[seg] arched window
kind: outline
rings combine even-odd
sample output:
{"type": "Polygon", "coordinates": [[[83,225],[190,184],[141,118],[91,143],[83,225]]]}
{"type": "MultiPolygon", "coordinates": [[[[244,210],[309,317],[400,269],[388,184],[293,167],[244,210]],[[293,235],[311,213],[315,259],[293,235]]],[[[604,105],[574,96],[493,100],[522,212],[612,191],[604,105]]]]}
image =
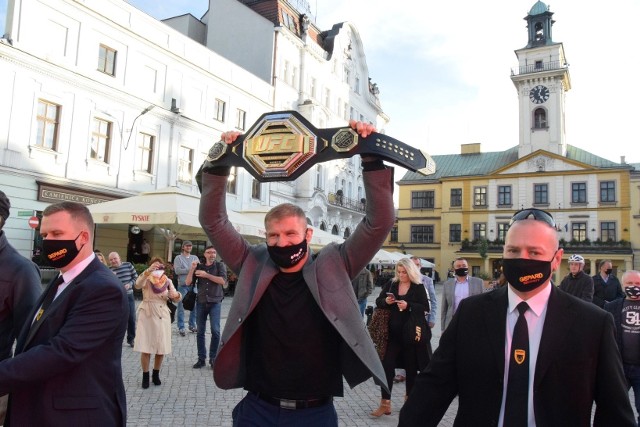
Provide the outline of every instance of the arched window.
{"type": "Polygon", "coordinates": [[[537,108],[534,112],[534,124],[533,128],[536,129],[544,129],[548,128],[546,110],[543,108],[537,108]]]}
{"type": "Polygon", "coordinates": [[[337,225],[334,225],[332,228],[332,232],[330,232],[334,235],[339,235],[339,229],[337,225]]]}
{"type": "Polygon", "coordinates": [[[349,237],[350,235],[350,229],[347,227],[344,232],[344,237],[345,239],[349,237]]]}
{"type": "Polygon", "coordinates": [[[327,227],[325,222],[323,221],[322,221],[319,226],[320,230],[325,231],[326,231],[327,227]]]}

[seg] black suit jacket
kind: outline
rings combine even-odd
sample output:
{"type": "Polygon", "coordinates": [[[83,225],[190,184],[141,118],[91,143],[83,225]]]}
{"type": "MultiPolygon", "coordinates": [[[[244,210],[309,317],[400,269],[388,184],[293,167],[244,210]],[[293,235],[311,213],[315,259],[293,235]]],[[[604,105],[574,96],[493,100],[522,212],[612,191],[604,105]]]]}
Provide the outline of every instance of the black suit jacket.
{"type": "Polygon", "coordinates": [[[9,409],[6,425],[17,426],[71,425],[76,426],[122,426],[126,424],[126,398],[122,376],[121,361],[122,343],[128,320],[128,303],[125,291],[115,275],[95,258],[64,290],[53,302],[38,324],[32,325],[31,320],[41,305],[46,291],[41,296],[18,340],[14,358],[0,362],[0,395],[10,392],[9,409]]]}
{"type": "MultiPolygon", "coordinates": [[[[589,426],[591,421],[592,404],[596,403],[594,426],[634,426],[635,422],[629,399],[621,361],[614,337],[614,325],[610,315],[597,307],[558,290],[552,285],[535,371],[534,388],[534,409],[537,427],[558,426],[589,426]]],[[[495,291],[467,298],[461,304],[449,326],[442,335],[440,344],[427,369],[419,375],[410,396],[400,414],[400,426],[437,426],[455,396],[459,396],[459,406],[454,426],[496,426],[499,418],[504,382],[506,315],[508,304],[507,287],[495,291]]]]}

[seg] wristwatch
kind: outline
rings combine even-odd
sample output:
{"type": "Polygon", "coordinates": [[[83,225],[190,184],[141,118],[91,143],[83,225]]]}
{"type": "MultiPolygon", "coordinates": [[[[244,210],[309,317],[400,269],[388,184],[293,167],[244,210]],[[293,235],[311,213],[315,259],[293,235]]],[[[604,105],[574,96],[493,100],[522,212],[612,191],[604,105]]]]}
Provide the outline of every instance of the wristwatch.
{"type": "Polygon", "coordinates": [[[297,111],[279,111],[263,114],[245,134],[240,136],[230,145],[220,140],[212,146],[209,152],[203,169],[236,166],[243,167],[260,182],[281,181],[293,181],[317,163],[360,155],[376,156],[415,172],[427,175],[435,173],[435,163],[429,155],[400,141],[380,133],[373,133],[364,139],[351,127],[317,129],[297,111]]]}

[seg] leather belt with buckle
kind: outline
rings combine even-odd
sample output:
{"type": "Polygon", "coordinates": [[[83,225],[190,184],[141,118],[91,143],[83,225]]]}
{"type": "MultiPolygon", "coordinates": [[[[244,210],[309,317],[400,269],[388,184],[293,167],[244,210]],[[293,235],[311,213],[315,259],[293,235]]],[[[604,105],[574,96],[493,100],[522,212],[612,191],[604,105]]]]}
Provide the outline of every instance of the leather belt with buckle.
{"type": "Polygon", "coordinates": [[[312,408],[321,406],[329,403],[333,401],[333,397],[326,397],[317,399],[301,400],[295,400],[275,398],[264,394],[255,392],[250,392],[258,398],[266,402],[275,406],[278,406],[283,409],[287,409],[291,410],[312,408]]]}
{"type": "Polygon", "coordinates": [[[365,138],[360,137],[351,127],[339,128],[317,129],[297,111],[280,111],[263,114],[245,134],[240,136],[231,144],[227,144],[222,141],[216,142],[209,151],[205,167],[230,166],[243,167],[261,182],[294,180],[317,163],[343,158],[348,158],[357,154],[377,156],[410,170],[427,175],[435,173],[435,163],[429,155],[400,141],[380,133],[374,133],[365,138]]]}

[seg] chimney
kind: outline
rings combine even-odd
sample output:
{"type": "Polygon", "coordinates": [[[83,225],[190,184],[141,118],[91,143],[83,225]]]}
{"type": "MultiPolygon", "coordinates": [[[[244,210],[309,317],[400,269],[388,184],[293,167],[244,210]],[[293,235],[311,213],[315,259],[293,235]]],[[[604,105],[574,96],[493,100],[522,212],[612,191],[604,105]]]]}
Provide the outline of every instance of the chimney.
{"type": "Polygon", "coordinates": [[[469,154],[477,154],[481,153],[481,144],[479,143],[471,143],[469,144],[461,144],[461,153],[462,155],[469,154]]]}
{"type": "Polygon", "coordinates": [[[622,164],[626,164],[626,158],[623,154],[620,158],[620,163],[622,164]]]}

